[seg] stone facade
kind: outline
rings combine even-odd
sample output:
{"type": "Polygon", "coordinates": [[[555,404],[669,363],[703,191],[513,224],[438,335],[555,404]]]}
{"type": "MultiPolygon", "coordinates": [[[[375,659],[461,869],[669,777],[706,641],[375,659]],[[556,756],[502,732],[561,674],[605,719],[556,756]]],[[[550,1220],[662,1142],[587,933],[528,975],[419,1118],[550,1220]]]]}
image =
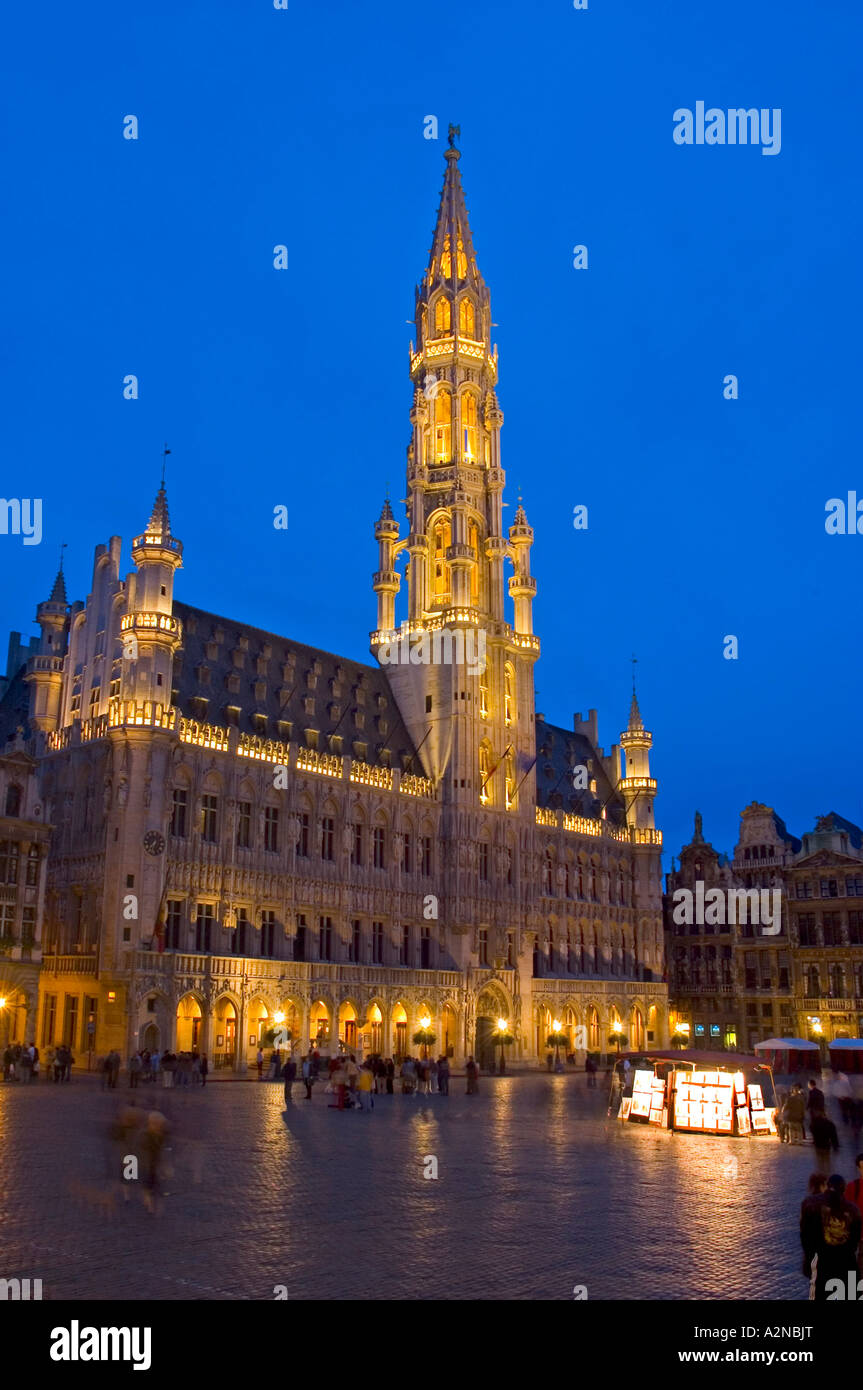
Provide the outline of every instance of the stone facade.
{"type": "Polygon", "coordinates": [[[24,682],[29,688],[28,718],[51,834],[39,1045],[66,1035],[74,1048],[199,1047],[222,1065],[244,1069],[268,1029],[289,1029],[294,1043],[400,1053],[428,1015],[437,1048],[490,1065],[499,1019],[512,1034],[510,1063],[537,1063],[555,1019],[572,1040],[604,1052],[615,1021],[637,1043],[667,1041],[667,998],[663,977],[661,834],[654,824],[650,744],[634,694],[627,729],[607,756],[599,745],[595,711],[566,731],[535,713],[533,670],[540,648],[532,627],[531,529],[521,503],[504,534],[496,348],[492,350],[490,297],[477,267],[458,170],[459,151],[450,145],[431,258],[417,295],[406,535],[386,502],[375,526],[377,618],[369,666],[194,608],[173,596],[184,547],[173,534],[163,485],[145,530],[132,541],[133,571],[121,579],[119,537],[97,547],[90,597],[68,607],[62,577],[38,611],[41,645],[3,697],[0,719],[18,717],[24,682]],[[408,558],[406,619],[395,620],[402,559],[408,558]]]}
{"type": "Polygon", "coordinates": [[[802,841],[791,835],[772,808],[754,801],[741,814],[740,836],[731,861],[704,841],[699,816],[693,840],[681,849],[679,866],[667,876],[665,904],[666,949],[673,1029],[682,1023],[695,1043],[750,1051],[756,1042],[772,1036],[796,1036],[826,1042],[837,1036],[859,1036],[863,1027],[863,901],[857,902],[863,888],[863,835],[858,827],[834,814],[821,818],[802,841]],[[781,918],[769,931],[751,921],[690,923],[675,921],[674,891],[684,887],[692,891],[701,880],[706,895],[712,888],[781,894],[781,918]]]}

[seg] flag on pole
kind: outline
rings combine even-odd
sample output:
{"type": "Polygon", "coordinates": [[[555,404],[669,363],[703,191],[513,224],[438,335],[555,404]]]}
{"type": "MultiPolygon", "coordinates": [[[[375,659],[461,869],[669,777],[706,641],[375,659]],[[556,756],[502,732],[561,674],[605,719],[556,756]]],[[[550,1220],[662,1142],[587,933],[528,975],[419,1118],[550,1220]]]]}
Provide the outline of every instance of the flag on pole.
{"type": "Polygon", "coordinates": [[[165,933],[167,918],[167,887],[164,887],[157,915],[153,938],[155,942],[158,953],[163,954],[165,945],[165,933]]]}

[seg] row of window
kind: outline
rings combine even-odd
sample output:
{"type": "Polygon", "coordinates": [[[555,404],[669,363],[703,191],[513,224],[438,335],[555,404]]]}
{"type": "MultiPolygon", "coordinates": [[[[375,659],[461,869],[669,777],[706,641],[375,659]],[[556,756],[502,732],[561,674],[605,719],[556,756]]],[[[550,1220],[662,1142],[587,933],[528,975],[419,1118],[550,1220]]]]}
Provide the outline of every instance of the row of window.
{"type": "MultiPolygon", "coordinates": [[[[418,936],[414,927],[406,924],[399,929],[397,948],[392,950],[389,934],[382,921],[373,921],[370,925],[357,918],[351,922],[346,942],[336,930],[332,918],[325,915],[318,917],[316,927],[311,926],[306,914],[297,914],[294,937],[288,936],[277,921],[275,911],[266,909],[261,915],[261,926],[257,930],[244,907],[236,912],[236,927],[226,929],[230,935],[229,950],[239,956],[332,962],[346,960],[351,963],[394,964],[423,969],[434,968],[431,927],[420,926],[418,936]]],[[[213,904],[198,904],[194,924],[184,921],[184,903],[180,900],[168,900],[165,933],[165,949],[178,951],[193,950],[201,955],[220,950],[215,931],[220,928],[213,904]]]]}
{"type": "Polygon", "coordinates": [[[863,911],[854,910],[844,914],[838,912],[823,912],[819,923],[814,913],[800,913],[796,917],[797,934],[799,945],[808,947],[853,945],[863,945],[863,911]],[[847,922],[843,925],[842,916],[847,916],[847,922]]]}
{"type": "MultiPolygon", "coordinates": [[[[796,898],[801,899],[807,899],[818,896],[822,898],[835,898],[841,896],[840,887],[840,880],[833,878],[823,878],[815,882],[808,880],[797,880],[795,886],[796,898]]],[[[863,877],[857,876],[846,876],[844,880],[844,897],[863,897],[863,877]]]]}
{"type": "MultiPolygon", "coordinates": [[[[351,863],[360,867],[369,863],[376,868],[386,868],[387,831],[385,826],[373,826],[370,830],[361,822],[354,822],[351,828],[351,863]]],[[[403,867],[405,871],[431,876],[433,871],[433,839],[431,835],[415,836],[407,832],[403,836],[403,867]]],[[[201,837],[205,842],[218,843],[220,838],[220,817],[219,796],[207,794],[201,798],[201,837]]],[[[170,829],[172,836],[187,838],[189,826],[188,791],[176,787],[173,791],[170,829]]],[[[320,820],[317,841],[314,847],[321,860],[332,862],[336,859],[336,821],[334,816],[322,816],[320,820]]],[[[236,844],[238,848],[253,848],[253,806],[251,802],[243,801],[238,803],[236,827],[236,844]]],[[[266,806],[263,813],[263,849],[278,853],[281,846],[279,807],[266,806]]],[[[297,855],[306,858],[311,857],[313,848],[312,819],[310,813],[302,811],[299,815],[299,827],[296,846],[297,855]]]]}
{"type": "MultiPolygon", "coordinates": [[[[563,871],[562,882],[556,882],[556,863],[551,852],[548,848],[544,865],[543,884],[543,894],[550,896],[558,896],[599,902],[596,870],[593,866],[585,873],[581,865],[576,865],[572,870],[569,864],[565,863],[560,866],[563,871]],[[588,891],[585,894],[585,878],[588,891]]],[[[609,875],[609,905],[629,906],[634,894],[633,884],[622,873],[618,875],[616,886],[613,876],[609,875]]]]}

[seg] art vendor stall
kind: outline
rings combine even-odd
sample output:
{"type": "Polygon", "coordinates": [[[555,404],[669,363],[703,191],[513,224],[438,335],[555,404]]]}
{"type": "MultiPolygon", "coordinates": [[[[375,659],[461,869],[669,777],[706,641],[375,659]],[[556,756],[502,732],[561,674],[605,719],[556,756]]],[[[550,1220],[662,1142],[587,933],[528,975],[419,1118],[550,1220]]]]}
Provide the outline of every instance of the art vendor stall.
{"type": "MultiPolygon", "coordinates": [[[[648,1124],[674,1131],[749,1137],[753,1135],[776,1135],[775,1111],[776,1105],[772,1074],[769,1065],[756,1056],[689,1051],[685,1053],[655,1052],[648,1054],[626,1054],[630,1063],[617,1117],[622,1121],[648,1124]]],[[[616,1066],[617,1075],[622,1079],[623,1059],[616,1066]]]]}

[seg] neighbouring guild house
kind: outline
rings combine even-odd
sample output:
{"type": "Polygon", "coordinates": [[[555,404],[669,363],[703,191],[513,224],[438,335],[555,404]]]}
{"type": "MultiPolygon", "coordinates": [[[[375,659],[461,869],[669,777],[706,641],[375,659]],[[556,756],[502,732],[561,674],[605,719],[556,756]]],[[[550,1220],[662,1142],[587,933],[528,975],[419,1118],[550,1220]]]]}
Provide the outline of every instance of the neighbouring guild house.
{"type": "Polygon", "coordinates": [[[802,840],[792,835],[772,808],[753,801],[741,814],[740,837],[731,860],[704,840],[700,815],[696,815],[694,839],[680,850],[679,863],[667,876],[665,903],[666,950],[672,1030],[683,1024],[693,1044],[750,1051],[756,1042],[775,1036],[803,1037],[826,1045],[835,1038],[863,1035],[863,831],[834,812],[819,818],[802,840]],[[778,889],[781,899],[779,931],[765,932],[761,924],[750,921],[688,923],[674,920],[674,892],[683,887],[693,890],[699,881],[710,888],[757,890],[760,894],[778,889]]]}
{"type": "MultiPolygon", "coordinates": [[[[243,1070],[270,1029],[290,1029],[293,1045],[404,1054],[426,1015],[438,1050],[490,1066],[501,1019],[510,1033],[509,1064],[536,1064],[556,1019],[577,1048],[606,1052],[616,1023],[635,1045],[667,1043],[667,990],[663,980],[661,833],[654,825],[651,743],[635,697],[620,743],[602,751],[594,710],[566,730],[534,710],[533,532],[521,503],[504,529],[501,427],[489,292],[478,269],[458,170],[459,151],[450,144],[430,259],[416,294],[406,518],[400,526],[387,499],[373,528],[378,550],[373,665],[333,654],[207,611],[174,595],[184,547],[172,529],[164,485],[131,549],[132,571],[122,578],[120,537],[96,547],[90,596],[68,605],[62,572],[37,613],[40,645],[10,677],[0,708],[0,734],[26,730],[42,810],[13,833],[42,856],[50,825],[38,1015],[31,1005],[26,1025],[41,1047],[67,1040],[80,1061],[83,1049],[199,1048],[219,1065],[243,1070]],[[429,660],[410,660],[414,645],[438,634],[429,660]],[[396,615],[406,559],[406,604],[396,615]]],[[[198,592],[205,592],[204,556],[188,556],[198,592]]],[[[24,921],[16,916],[8,934],[23,946],[24,921]]],[[[0,971],[25,970],[7,951],[0,971]]]]}

